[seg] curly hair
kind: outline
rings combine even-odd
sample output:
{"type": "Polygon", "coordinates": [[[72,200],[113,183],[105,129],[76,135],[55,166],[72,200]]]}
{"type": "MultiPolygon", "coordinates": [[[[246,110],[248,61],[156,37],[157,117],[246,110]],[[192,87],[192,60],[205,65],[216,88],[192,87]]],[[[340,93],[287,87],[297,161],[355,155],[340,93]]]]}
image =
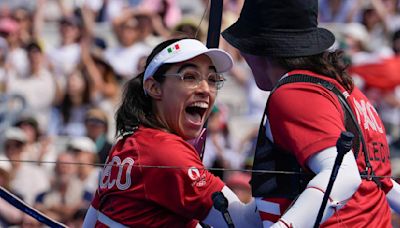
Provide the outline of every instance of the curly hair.
{"type": "Polygon", "coordinates": [[[350,92],[353,90],[354,86],[351,76],[347,74],[346,70],[348,66],[344,62],[343,55],[343,51],[337,50],[338,51],[331,52],[327,51],[316,55],[302,57],[282,58],[274,58],[274,61],[279,65],[289,71],[294,70],[308,70],[334,79],[340,83],[346,90],[350,92]]]}

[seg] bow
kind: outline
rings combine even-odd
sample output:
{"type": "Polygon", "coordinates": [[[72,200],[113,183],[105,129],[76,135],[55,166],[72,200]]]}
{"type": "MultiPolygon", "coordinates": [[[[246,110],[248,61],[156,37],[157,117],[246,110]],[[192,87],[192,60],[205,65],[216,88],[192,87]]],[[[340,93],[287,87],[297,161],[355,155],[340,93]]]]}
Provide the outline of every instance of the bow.
{"type": "MultiPolygon", "coordinates": [[[[209,20],[209,24],[207,36],[207,41],[206,46],[209,48],[217,48],[219,45],[220,34],[222,18],[223,4],[223,0],[209,0],[210,2],[209,20]]],[[[197,149],[199,153],[201,161],[203,158],[205,147],[207,132],[207,120],[204,126],[204,127],[204,128],[201,134],[197,140],[197,149]]]]}
{"type": "Polygon", "coordinates": [[[30,206],[11,193],[7,191],[7,190],[0,186],[0,198],[2,198],[9,203],[20,210],[29,215],[38,221],[51,227],[58,228],[66,228],[66,226],[65,225],[55,221],[30,206]]]}
{"type": "Polygon", "coordinates": [[[222,18],[223,2],[222,0],[209,0],[211,1],[210,8],[209,21],[209,25],[207,37],[207,42],[206,46],[209,48],[217,48],[219,45],[219,41],[222,18]]]}

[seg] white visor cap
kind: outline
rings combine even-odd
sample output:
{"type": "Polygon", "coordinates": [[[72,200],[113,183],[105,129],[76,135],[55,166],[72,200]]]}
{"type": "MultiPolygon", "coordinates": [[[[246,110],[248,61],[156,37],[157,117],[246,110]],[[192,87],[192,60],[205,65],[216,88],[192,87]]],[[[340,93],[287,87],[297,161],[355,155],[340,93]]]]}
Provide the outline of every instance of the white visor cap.
{"type": "Polygon", "coordinates": [[[215,67],[218,73],[223,73],[228,71],[232,68],[233,64],[232,58],[230,54],[220,49],[214,48],[207,48],[204,44],[199,41],[195,39],[182,39],[170,45],[163,50],[155,56],[146,69],[144,75],[143,81],[145,81],[153,75],[161,65],[168,63],[176,63],[185,61],[193,58],[202,54],[209,56],[215,67]]]}

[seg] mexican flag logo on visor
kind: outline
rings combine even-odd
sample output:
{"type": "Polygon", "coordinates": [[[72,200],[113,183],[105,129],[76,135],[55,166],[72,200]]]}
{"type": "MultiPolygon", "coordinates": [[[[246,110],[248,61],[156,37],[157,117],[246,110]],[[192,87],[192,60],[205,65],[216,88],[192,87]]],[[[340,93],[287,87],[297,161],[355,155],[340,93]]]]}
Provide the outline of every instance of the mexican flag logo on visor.
{"type": "Polygon", "coordinates": [[[171,54],[175,53],[180,50],[180,48],[179,44],[176,44],[172,46],[167,49],[167,51],[170,55],[171,54]]]}

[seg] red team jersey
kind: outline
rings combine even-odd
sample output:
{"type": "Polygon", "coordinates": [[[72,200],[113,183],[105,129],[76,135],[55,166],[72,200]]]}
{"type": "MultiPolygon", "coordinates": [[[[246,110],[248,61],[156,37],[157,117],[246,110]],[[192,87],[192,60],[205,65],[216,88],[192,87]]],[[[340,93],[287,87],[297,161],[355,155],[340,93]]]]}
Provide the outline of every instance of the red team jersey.
{"type": "MultiPolygon", "coordinates": [[[[335,146],[340,133],[345,130],[344,113],[336,95],[321,86],[312,83],[298,82],[282,86],[273,93],[270,97],[267,114],[274,143],[279,147],[293,154],[301,166],[307,168],[307,160],[315,153],[330,147],[335,146]]],[[[386,200],[386,193],[393,187],[390,178],[381,178],[382,189],[378,188],[374,182],[363,179],[359,188],[347,204],[324,223],[321,227],[391,227],[390,214],[390,209],[386,200]]],[[[371,164],[377,176],[390,176],[391,172],[389,150],[384,127],[374,107],[358,88],[354,88],[351,94],[344,93],[351,108],[356,117],[365,139],[371,164]]],[[[304,74],[324,79],[332,83],[341,91],[345,92],[344,88],[334,80],[308,71],[294,71],[289,73],[288,77],[295,74],[304,74]]],[[[360,152],[357,159],[359,171],[365,171],[364,153],[360,152]]],[[[261,213],[262,218],[279,218],[275,214],[270,216],[261,213]]],[[[280,205],[281,214],[285,211],[288,205],[280,205]]]]}
{"type": "MultiPolygon", "coordinates": [[[[91,205],[96,209],[114,221],[129,227],[195,227],[199,220],[203,220],[207,215],[213,204],[211,197],[212,193],[222,190],[224,184],[221,180],[205,170],[194,148],[178,136],[151,128],[140,127],[135,133],[118,141],[107,159],[107,164],[103,170],[99,188],[91,205]]],[[[96,227],[101,227],[105,225],[97,222],[96,227]]]]}

